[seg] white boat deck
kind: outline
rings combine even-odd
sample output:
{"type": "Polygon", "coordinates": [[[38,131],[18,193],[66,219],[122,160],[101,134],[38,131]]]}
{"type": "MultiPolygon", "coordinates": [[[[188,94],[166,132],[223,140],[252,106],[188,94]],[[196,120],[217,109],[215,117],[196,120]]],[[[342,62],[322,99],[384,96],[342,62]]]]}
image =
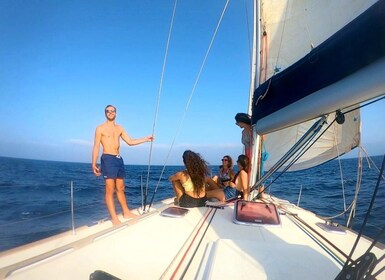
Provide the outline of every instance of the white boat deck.
{"type": "MultiPolygon", "coordinates": [[[[25,246],[20,247],[0,254],[0,278],[11,279],[89,279],[90,274],[97,270],[101,270],[121,279],[248,279],[252,278],[257,279],[334,279],[341,269],[343,256],[334,249],[326,249],[329,245],[319,245],[310,234],[311,230],[303,228],[295,223],[292,215],[280,214],[281,227],[252,226],[233,224],[233,205],[228,206],[223,209],[205,208],[191,208],[188,214],[180,218],[172,218],[159,215],[160,211],[172,204],[172,199],[155,206],[152,212],[137,219],[124,222],[121,226],[113,228],[109,221],[89,228],[84,227],[78,230],[75,236],[70,232],[25,246]]],[[[322,221],[312,213],[288,204],[287,210],[296,213],[312,227],[337,246],[347,255],[357,236],[347,230],[346,234],[328,233],[314,224],[322,221]]],[[[361,239],[353,259],[363,254],[370,244],[369,240],[361,239]]],[[[384,248],[375,247],[373,250],[379,258],[385,253],[384,248]]],[[[377,279],[385,279],[383,272],[377,279]]],[[[384,261],[378,267],[384,266],[384,261]]]]}

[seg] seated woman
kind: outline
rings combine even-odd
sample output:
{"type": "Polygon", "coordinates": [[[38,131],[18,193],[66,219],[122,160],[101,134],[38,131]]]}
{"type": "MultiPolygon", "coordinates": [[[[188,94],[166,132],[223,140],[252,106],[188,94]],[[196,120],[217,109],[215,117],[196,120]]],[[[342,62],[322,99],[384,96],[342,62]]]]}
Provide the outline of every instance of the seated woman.
{"type": "Polygon", "coordinates": [[[230,185],[222,189],[220,188],[215,188],[211,190],[207,191],[207,198],[215,198],[223,202],[230,199],[240,196],[247,201],[249,192],[249,180],[247,171],[249,168],[249,158],[245,155],[240,155],[237,161],[237,165],[239,170],[236,174],[234,178],[230,183],[230,185]]]}
{"type": "Polygon", "coordinates": [[[204,206],[207,199],[205,188],[207,180],[212,178],[207,178],[208,174],[208,167],[206,162],[202,159],[198,153],[193,152],[187,149],[183,154],[183,160],[186,170],[178,172],[175,174],[169,177],[169,179],[172,183],[173,188],[176,196],[176,204],[183,207],[200,207],[204,206]]]}
{"type": "Polygon", "coordinates": [[[219,174],[213,177],[213,179],[219,186],[223,188],[224,187],[229,186],[230,182],[234,179],[235,175],[234,171],[233,170],[233,163],[232,159],[229,155],[225,155],[222,159],[222,165],[221,165],[219,170],[219,174]]]}

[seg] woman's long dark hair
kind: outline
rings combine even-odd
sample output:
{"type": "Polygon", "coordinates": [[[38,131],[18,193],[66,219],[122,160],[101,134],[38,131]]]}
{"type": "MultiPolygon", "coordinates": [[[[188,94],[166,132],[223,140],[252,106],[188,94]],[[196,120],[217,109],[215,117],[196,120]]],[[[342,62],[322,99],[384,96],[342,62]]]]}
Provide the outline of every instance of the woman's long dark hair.
{"type": "Polygon", "coordinates": [[[190,150],[186,150],[183,154],[183,161],[188,173],[191,178],[194,188],[194,193],[198,195],[199,195],[200,191],[204,188],[206,180],[206,176],[209,174],[207,162],[201,158],[199,154],[194,152],[190,150]]]}
{"type": "Polygon", "coordinates": [[[247,173],[249,169],[249,160],[248,156],[244,155],[239,155],[238,158],[237,162],[242,166],[243,170],[245,170],[247,173]]]}

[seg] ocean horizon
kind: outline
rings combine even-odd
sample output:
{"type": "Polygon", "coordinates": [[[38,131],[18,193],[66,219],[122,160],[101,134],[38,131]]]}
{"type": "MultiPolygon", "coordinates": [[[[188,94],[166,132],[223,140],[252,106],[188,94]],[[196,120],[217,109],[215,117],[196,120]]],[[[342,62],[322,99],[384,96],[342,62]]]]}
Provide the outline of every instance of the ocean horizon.
{"type": "MultiPolygon", "coordinates": [[[[104,201],[104,182],[102,177],[96,177],[92,172],[90,163],[54,161],[0,157],[0,251],[4,251],[63,232],[71,230],[71,185],[73,186],[74,202],[74,217],[75,227],[94,224],[109,218],[104,201]]],[[[357,159],[341,159],[344,190],[342,192],[339,163],[336,159],[308,170],[285,173],[275,181],[267,191],[273,195],[289,201],[324,217],[334,216],[343,212],[345,208],[349,206],[354,196],[356,181],[357,159]],[[345,206],[343,199],[345,195],[345,206]]],[[[158,165],[151,166],[149,179],[147,180],[148,165],[126,165],[125,191],[129,209],[135,209],[142,206],[145,193],[147,204],[154,198],[155,202],[174,196],[171,184],[167,179],[170,175],[183,169],[183,166],[173,165],[163,167],[158,165]],[[145,189],[148,180],[148,190],[145,189]]],[[[380,167],[382,162],[382,156],[371,157],[374,163],[363,160],[363,174],[360,192],[358,198],[356,216],[353,229],[359,231],[372,197],[378,178],[379,171],[375,166],[380,167]]],[[[376,237],[385,223],[385,197],[384,182],[382,181],[371,213],[364,234],[372,238],[376,237]]],[[[342,215],[332,220],[341,224],[345,223],[346,215],[342,215]]],[[[218,166],[209,166],[213,175],[218,172],[218,166]]],[[[385,244],[385,238],[381,237],[381,242],[385,244]]],[[[120,208],[116,202],[118,213],[120,213],[120,208]]]]}

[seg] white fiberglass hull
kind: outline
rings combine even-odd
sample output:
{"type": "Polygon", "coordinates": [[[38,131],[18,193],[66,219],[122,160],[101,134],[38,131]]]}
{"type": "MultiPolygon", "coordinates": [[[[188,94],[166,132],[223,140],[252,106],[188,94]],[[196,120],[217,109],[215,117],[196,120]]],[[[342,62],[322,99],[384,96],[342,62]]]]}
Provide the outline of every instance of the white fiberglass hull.
{"type": "MultiPolygon", "coordinates": [[[[89,228],[79,229],[74,237],[71,232],[56,236],[0,254],[0,277],[7,279],[88,279],[91,273],[97,270],[101,270],[121,279],[168,279],[172,278],[185,279],[254,279],[334,279],[341,269],[345,259],[342,254],[348,255],[356,237],[356,233],[347,230],[345,234],[325,232],[315,224],[323,221],[312,213],[288,203],[274,199],[274,204],[279,204],[281,225],[277,227],[240,225],[233,222],[233,204],[222,209],[206,208],[192,208],[186,216],[179,218],[162,217],[159,212],[173,204],[171,199],[154,206],[150,213],[124,223],[118,227],[112,227],[109,221],[89,228]],[[297,214],[308,226],[304,225],[295,218],[297,214]],[[337,247],[341,252],[326,243],[326,239],[337,247]],[[57,254],[50,257],[52,250],[56,250],[57,254]]],[[[355,259],[362,255],[372,242],[362,238],[352,259],[355,259]]],[[[384,247],[376,247],[372,251],[379,257],[384,253],[384,247]]],[[[383,272],[377,279],[385,279],[383,272]]],[[[383,267],[384,262],[376,267],[383,267]]]]}

